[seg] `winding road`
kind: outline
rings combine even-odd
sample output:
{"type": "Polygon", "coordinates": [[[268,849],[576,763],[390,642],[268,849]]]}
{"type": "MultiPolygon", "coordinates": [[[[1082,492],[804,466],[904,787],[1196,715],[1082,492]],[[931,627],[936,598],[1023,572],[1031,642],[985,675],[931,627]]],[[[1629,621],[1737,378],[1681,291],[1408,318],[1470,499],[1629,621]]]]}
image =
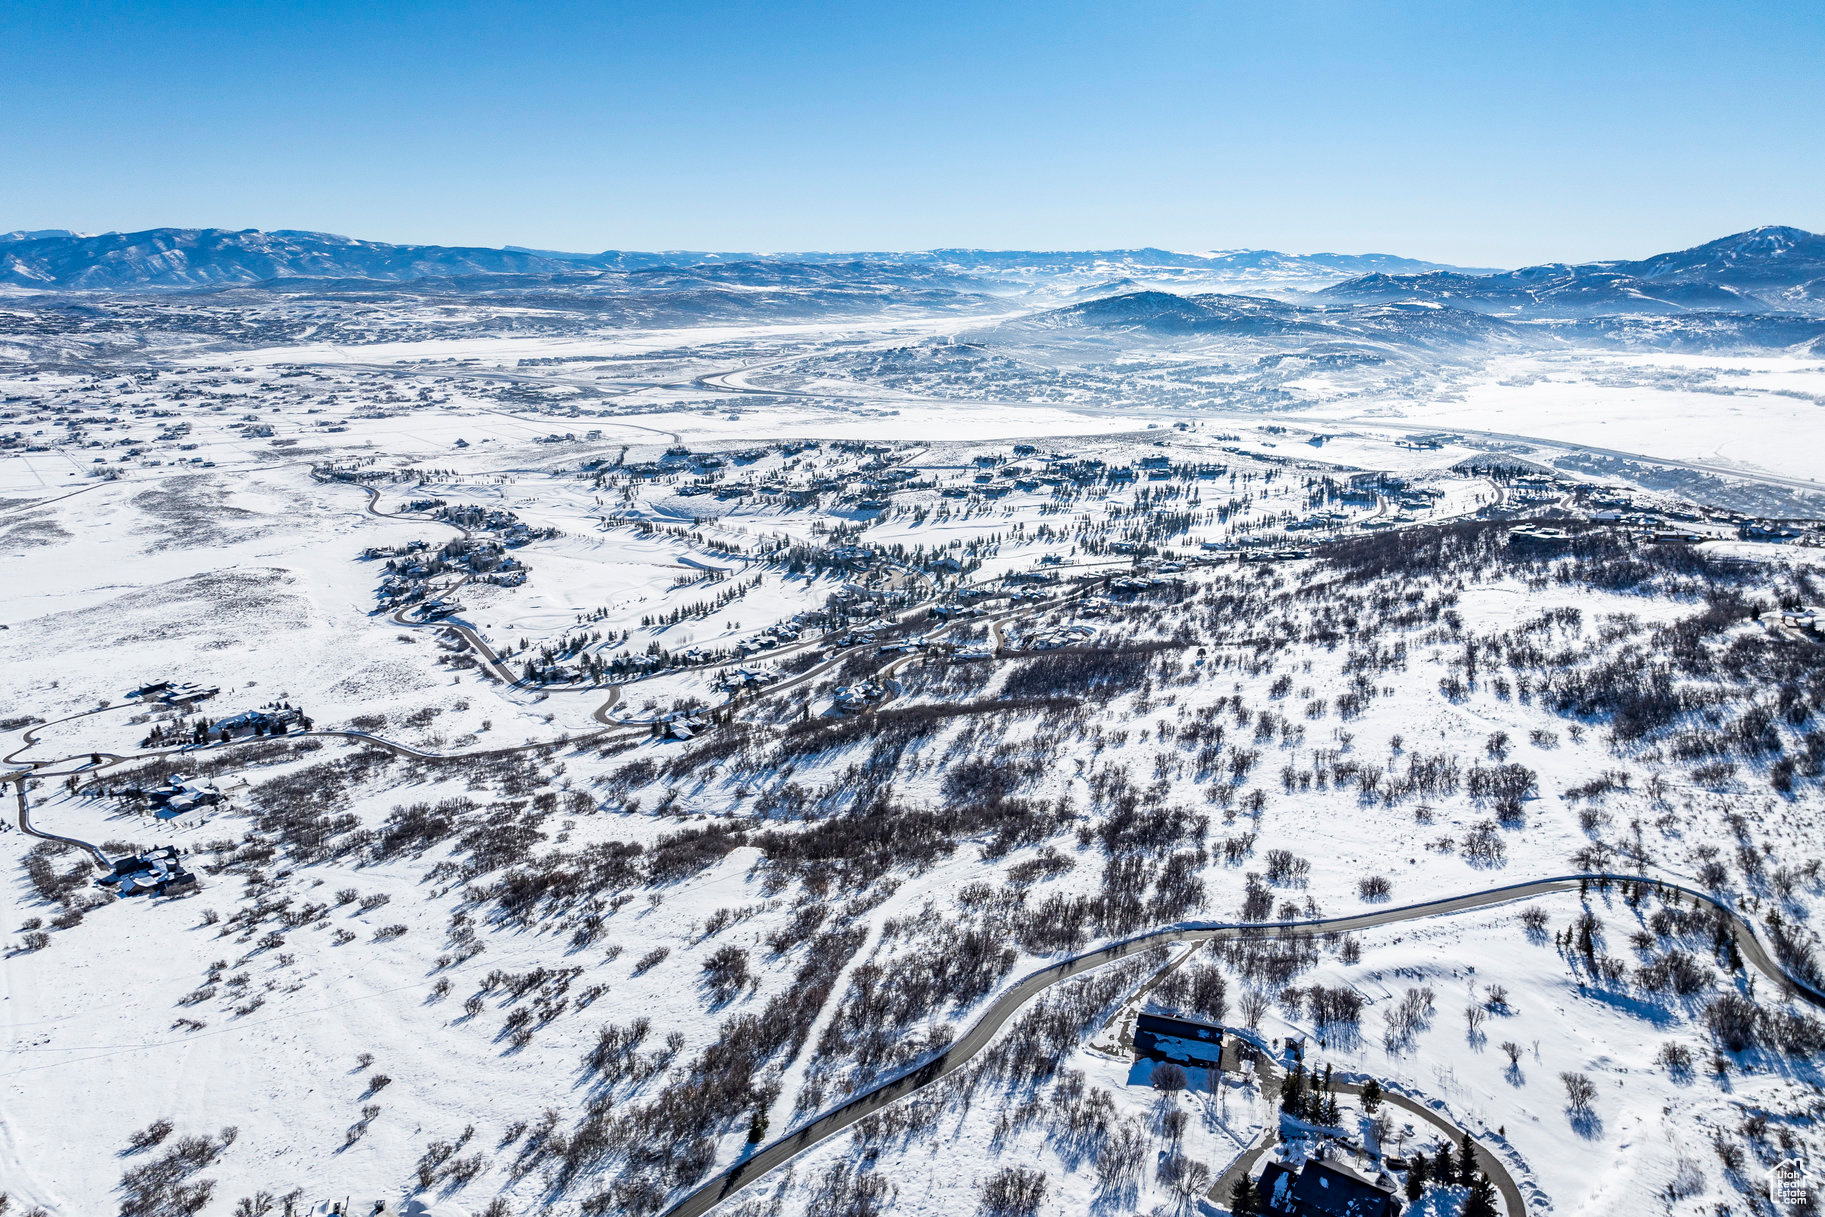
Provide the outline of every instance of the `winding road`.
{"type": "MultiPolygon", "coordinates": [[[[729,1167],[672,1204],[663,1217],[698,1217],[774,1168],[898,1100],[927,1087],[958,1070],[983,1051],[1016,1013],[1052,986],[1160,943],[1235,939],[1254,936],[1345,932],[1479,909],[1540,895],[1582,889],[1594,885],[1630,883],[1712,906],[1726,915],[1745,961],[1789,994],[1825,1009],[1825,994],[1781,970],[1748,921],[1712,896],[1668,881],[1621,874],[1592,873],[1555,876],[1404,906],[1347,916],[1271,923],[1182,923],[1113,943],[1039,969],[1010,986],[950,1047],[813,1119],[729,1167]]],[[[1501,1168],[1504,1198],[1511,1202],[1510,1217],[1524,1214],[1519,1192],[1501,1168]]]]}

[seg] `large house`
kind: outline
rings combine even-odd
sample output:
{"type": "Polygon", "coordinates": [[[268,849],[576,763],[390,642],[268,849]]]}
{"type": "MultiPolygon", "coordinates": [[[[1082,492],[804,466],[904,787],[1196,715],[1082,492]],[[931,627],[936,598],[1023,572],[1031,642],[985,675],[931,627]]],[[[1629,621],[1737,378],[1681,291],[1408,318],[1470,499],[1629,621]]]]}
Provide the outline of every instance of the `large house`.
{"type": "Polygon", "coordinates": [[[136,857],[125,857],[112,860],[110,874],[95,881],[97,887],[113,891],[120,896],[148,895],[163,896],[172,890],[184,891],[195,888],[197,879],[181,865],[176,849],[167,846],[154,849],[136,857]]]}
{"type": "Polygon", "coordinates": [[[1297,1169],[1277,1160],[1269,1163],[1259,1179],[1259,1190],[1267,1213],[1289,1217],[1395,1217],[1403,1210],[1393,1179],[1385,1174],[1374,1180],[1340,1162],[1312,1158],[1297,1169]]]}
{"type": "Polygon", "coordinates": [[[1133,1041],[1137,1054],[1150,1059],[1213,1070],[1220,1067],[1224,1033],[1220,1027],[1193,1021],[1146,1013],[1140,1013],[1137,1018],[1133,1041]]]}

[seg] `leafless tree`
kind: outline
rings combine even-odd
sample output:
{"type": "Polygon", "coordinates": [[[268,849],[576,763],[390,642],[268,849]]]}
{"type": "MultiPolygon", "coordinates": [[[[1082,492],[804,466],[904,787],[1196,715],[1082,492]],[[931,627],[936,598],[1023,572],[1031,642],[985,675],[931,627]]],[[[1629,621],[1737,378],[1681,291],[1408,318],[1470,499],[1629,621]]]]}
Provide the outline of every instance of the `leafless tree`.
{"type": "Polygon", "coordinates": [[[1591,1112],[1591,1106],[1596,1094],[1596,1085],[1586,1074],[1579,1072],[1561,1072],[1560,1077],[1566,1091],[1569,1105],[1574,1114],[1585,1115],[1591,1112]]]}

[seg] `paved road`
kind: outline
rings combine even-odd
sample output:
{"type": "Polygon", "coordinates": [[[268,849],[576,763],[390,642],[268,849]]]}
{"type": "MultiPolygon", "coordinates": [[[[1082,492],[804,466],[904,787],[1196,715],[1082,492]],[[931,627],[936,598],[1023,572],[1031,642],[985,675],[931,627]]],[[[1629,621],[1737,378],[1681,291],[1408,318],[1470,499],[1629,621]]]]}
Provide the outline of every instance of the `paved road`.
{"type": "MultiPolygon", "coordinates": [[[[1479,908],[1516,899],[1575,888],[1598,879],[1646,884],[1665,894],[1675,891],[1725,911],[1746,961],[1787,992],[1824,1007],[1825,995],[1786,975],[1763,946],[1749,923],[1708,895],[1664,881],[1628,876],[1572,875],[1534,881],[1417,904],[1344,917],[1266,924],[1182,924],[1109,945],[1029,974],[1002,995],[964,1035],[940,1055],[873,1088],[756,1152],[681,1199],[666,1217],[695,1217],[779,1164],[893,1102],[950,1074],[978,1054],[1016,1011],[1050,987],[1086,971],[1112,963],[1160,941],[1224,939],[1268,933],[1341,932],[1479,908]]],[[[93,844],[41,831],[31,824],[24,783],[29,776],[63,776],[45,769],[56,761],[24,762],[34,769],[0,778],[14,783],[20,828],[28,834],[77,846],[91,852],[106,867],[106,856],[93,844]]],[[[355,739],[399,754],[426,759],[450,759],[358,732],[315,731],[304,734],[355,739]]],[[[808,672],[765,691],[763,697],[805,683],[859,648],[848,648],[808,672]]],[[[528,751],[553,746],[552,741],[462,754],[478,756],[528,751]]],[[[104,754],[103,768],[158,753],[104,754]]],[[[466,631],[480,651],[499,663],[474,631],[466,631]]],[[[378,516],[376,489],[362,485],[369,496],[368,509],[378,516]]],[[[1050,599],[1016,611],[1043,611],[1058,603],[1050,599]]],[[[31,745],[42,726],[24,732],[26,747],[31,745]]],[[[610,733],[604,730],[582,738],[593,739],[610,733]]],[[[1083,593],[1077,587],[1060,600],[1083,593]]],[[[23,747],[6,758],[11,763],[23,747]]]]}
{"type": "MultiPolygon", "coordinates": [[[[45,729],[65,722],[135,705],[131,701],[120,706],[103,706],[23,730],[21,746],[0,759],[0,763],[21,766],[20,771],[0,778],[15,784],[19,825],[26,834],[83,848],[105,869],[111,865],[102,850],[92,843],[43,831],[32,824],[25,792],[27,777],[93,776],[128,761],[191,754],[196,750],[174,746],[129,753],[91,752],[92,761],[75,757],[22,759],[45,729]]],[[[487,757],[539,751],[566,744],[599,743],[641,738],[652,724],[615,722],[606,717],[621,697],[622,685],[605,685],[547,692],[606,691],[606,699],[592,714],[602,729],[559,739],[457,753],[433,753],[365,732],[321,728],[284,736],[247,737],[207,747],[212,751],[289,738],[337,738],[362,743],[400,756],[431,761],[487,757]]],[[[810,683],[859,652],[875,648],[874,642],[838,649],[810,669],[748,696],[743,704],[764,700],[810,683]]],[[[504,682],[515,683],[502,661],[473,629],[461,622],[406,623],[395,618],[400,625],[433,626],[454,629],[470,643],[504,682]]],[[[1019,606],[1004,612],[997,620],[1048,610],[1082,595],[1088,588],[1079,586],[1050,599],[1019,606]]],[[[923,653],[915,652],[894,658],[875,672],[876,679],[886,680],[923,653]]],[[[401,518],[377,509],[378,490],[362,483],[353,483],[368,493],[367,511],[379,517],[401,518]]],[[[813,638],[770,654],[774,658],[825,644],[826,638],[813,638]]],[[[928,607],[929,601],[906,608],[892,621],[903,624],[928,607]]],[[[312,476],[323,482],[331,482],[312,469],[312,476]]],[[[452,524],[467,536],[469,531],[452,524]]]]}
{"type": "Polygon", "coordinates": [[[1747,962],[1788,993],[1825,1008],[1825,994],[1784,973],[1759,940],[1752,925],[1710,895],[1666,881],[1616,874],[1576,874],[1541,879],[1409,905],[1348,916],[1262,924],[1184,923],[1118,942],[1042,968],[1020,980],[998,998],[958,1040],[936,1057],[895,1076],[769,1144],[687,1194],[666,1211],[664,1217],[697,1217],[789,1159],[905,1096],[941,1080],[979,1054],[1019,1009],[1054,985],[1162,942],[1228,939],[1269,934],[1346,932],[1486,907],[1543,894],[1573,890],[1602,882],[1643,884],[1665,895],[1677,892],[1682,898],[1709,904],[1725,913],[1747,962]]]}
{"type": "MultiPolygon", "coordinates": [[[[374,745],[398,755],[428,760],[449,760],[531,752],[560,745],[639,737],[651,724],[646,722],[612,723],[605,716],[620,696],[622,685],[611,685],[550,692],[607,691],[610,696],[594,714],[604,729],[558,739],[456,753],[432,753],[365,732],[323,729],[292,733],[288,736],[244,737],[223,745],[209,745],[210,750],[237,747],[284,738],[342,738],[374,745]]],[[[46,728],[110,710],[132,708],[132,702],[117,706],[101,707],[30,727],[22,733],[22,746],[0,759],[0,763],[24,767],[32,777],[64,776],[77,772],[93,774],[127,761],[188,754],[196,750],[174,746],[132,753],[92,752],[102,762],[98,765],[83,763],[72,769],[52,769],[57,765],[78,761],[77,757],[26,759],[21,757],[46,728]]],[[[748,696],[744,704],[751,704],[809,683],[858,652],[875,649],[875,642],[838,649],[814,667],[748,696]]],[[[1058,597],[1021,606],[1003,616],[1047,611],[1081,594],[1084,589],[1076,588],[1058,597]]],[[[773,658],[825,644],[826,638],[814,638],[769,654],[773,658]]],[[[928,606],[923,603],[905,609],[895,620],[901,624],[928,606]]],[[[891,673],[913,656],[898,656],[881,670],[891,673]]]]}
{"type": "MultiPolygon", "coordinates": [[[[1207,1194],[1208,1199],[1227,1208],[1235,1184],[1245,1174],[1252,1174],[1255,1166],[1279,1140],[1278,1119],[1275,1115],[1260,1138],[1225,1170],[1207,1194]]],[[[1503,1161],[1473,1138],[1473,1153],[1477,1166],[1491,1181],[1501,1196],[1508,1217],[1525,1217],[1526,1209],[1524,1196],[1503,1161]]],[[[1404,1094],[1383,1088],[1382,1102],[1421,1118],[1433,1126],[1455,1146],[1460,1145],[1466,1130],[1431,1108],[1404,1094]]],[[[1264,1053],[1258,1059],[1263,1099],[1270,1112],[1277,1110],[1279,1090],[1284,1071],[1264,1053]]],[[[1359,1097],[1363,1091],[1360,1083],[1336,1081],[1332,1088],[1339,1094],[1359,1097]]]]}
{"type": "Polygon", "coordinates": [[[22,831],[31,836],[76,847],[90,853],[97,865],[104,870],[112,870],[111,862],[98,847],[85,841],[46,832],[36,828],[30,821],[29,808],[25,790],[25,774],[15,774],[2,779],[13,783],[16,802],[18,823],[22,831]]]}

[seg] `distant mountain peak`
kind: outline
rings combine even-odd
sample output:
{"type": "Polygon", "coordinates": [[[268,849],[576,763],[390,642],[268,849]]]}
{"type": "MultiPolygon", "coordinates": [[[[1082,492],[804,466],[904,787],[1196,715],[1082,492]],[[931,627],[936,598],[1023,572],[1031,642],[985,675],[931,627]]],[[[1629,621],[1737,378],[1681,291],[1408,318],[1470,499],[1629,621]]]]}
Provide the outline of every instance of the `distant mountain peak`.
{"type": "Polygon", "coordinates": [[[83,234],[65,229],[51,229],[25,230],[21,229],[0,234],[0,243],[39,239],[84,237],[91,234],[83,234]]]}
{"type": "Polygon", "coordinates": [[[1455,274],[1389,274],[1361,276],[1325,289],[1322,295],[1357,302],[1427,299],[1454,307],[1488,312],[1557,315],[1682,313],[1700,311],[1757,312],[1780,311],[1825,312],[1825,237],[1795,227],[1768,225],[1733,234],[1696,246],[1640,259],[1574,264],[1550,263],[1482,276],[1455,274]]]}

